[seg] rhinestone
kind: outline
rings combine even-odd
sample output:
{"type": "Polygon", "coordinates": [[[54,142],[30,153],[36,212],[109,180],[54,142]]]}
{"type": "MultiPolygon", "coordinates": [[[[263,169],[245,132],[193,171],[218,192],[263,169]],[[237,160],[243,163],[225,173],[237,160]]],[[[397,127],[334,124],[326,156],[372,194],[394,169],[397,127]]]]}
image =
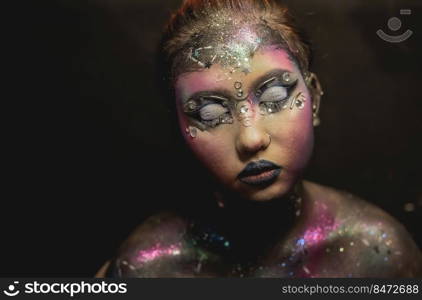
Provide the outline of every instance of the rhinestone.
{"type": "Polygon", "coordinates": [[[240,109],[240,113],[243,114],[247,113],[248,111],[248,107],[244,105],[244,107],[243,105],[240,109]]]}
{"type": "Polygon", "coordinates": [[[193,127],[192,127],[190,128],[189,129],[190,135],[193,139],[194,138],[197,136],[197,129],[193,127]]]}
{"type": "Polygon", "coordinates": [[[289,82],[291,80],[290,73],[286,72],[285,71],[282,75],[282,79],[286,82],[289,82]]]}
{"type": "Polygon", "coordinates": [[[232,123],[233,122],[230,116],[227,116],[223,118],[222,121],[224,123],[232,123]]]}
{"type": "Polygon", "coordinates": [[[188,104],[188,108],[192,110],[194,110],[196,107],[196,103],[193,101],[189,101],[188,104]]]}
{"type": "Polygon", "coordinates": [[[247,119],[243,121],[243,125],[246,127],[250,127],[252,125],[250,120],[248,119],[247,119]]]}
{"type": "Polygon", "coordinates": [[[243,95],[243,91],[241,90],[239,91],[238,91],[237,95],[238,97],[242,97],[243,95]]]}
{"type": "Polygon", "coordinates": [[[304,105],[304,104],[301,100],[297,99],[299,100],[296,100],[296,107],[300,109],[303,109],[304,105]]]}
{"type": "Polygon", "coordinates": [[[237,80],[234,84],[234,88],[236,89],[240,89],[242,87],[242,83],[238,81],[237,80]]]}

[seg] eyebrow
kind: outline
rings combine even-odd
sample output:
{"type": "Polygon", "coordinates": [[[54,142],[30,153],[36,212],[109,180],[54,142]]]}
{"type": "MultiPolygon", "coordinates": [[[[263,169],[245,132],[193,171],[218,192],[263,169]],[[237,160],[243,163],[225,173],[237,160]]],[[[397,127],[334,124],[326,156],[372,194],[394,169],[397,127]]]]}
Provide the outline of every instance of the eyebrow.
{"type": "Polygon", "coordinates": [[[208,97],[219,98],[222,100],[228,100],[231,98],[230,91],[229,91],[226,89],[214,89],[216,90],[204,91],[200,91],[195,93],[183,100],[183,104],[187,103],[189,100],[193,99],[197,99],[203,97],[208,97]]]}
{"type": "Polygon", "coordinates": [[[252,90],[256,91],[264,85],[276,78],[280,76],[285,72],[293,73],[293,71],[285,69],[273,69],[262,75],[253,81],[252,85],[251,83],[252,90]]]}
{"type": "MultiPolygon", "coordinates": [[[[260,76],[252,82],[251,87],[251,91],[256,91],[260,88],[267,83],[271,81],[275,78],[281,76],[285,72],[293,73],[291,70],[283,69],[273,69],[260,76]]],[[[196,99],[202,97],[220,97],[224,100],[228,100],[232,98],[233,92],[226,89],[219,88],[214,90],[204,91],[200,91],[193,94],[183,100],[183,104],[187,103],[190,99],[196,99]]]]}

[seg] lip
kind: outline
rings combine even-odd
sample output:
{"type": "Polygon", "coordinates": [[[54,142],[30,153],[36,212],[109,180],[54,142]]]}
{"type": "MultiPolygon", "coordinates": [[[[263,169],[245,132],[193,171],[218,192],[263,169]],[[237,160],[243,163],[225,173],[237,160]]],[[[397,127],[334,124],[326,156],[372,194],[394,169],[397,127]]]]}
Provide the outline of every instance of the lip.
{"type": "Polygon", "coordinates": [[[279,175],[281,173],[282,167],[269,161],[265,160],[261,160],[257,161],[248,163],[244,169],[239,173],[237,177],[242,183],[253,186],[267,186],[273,183],[279,175]]]}

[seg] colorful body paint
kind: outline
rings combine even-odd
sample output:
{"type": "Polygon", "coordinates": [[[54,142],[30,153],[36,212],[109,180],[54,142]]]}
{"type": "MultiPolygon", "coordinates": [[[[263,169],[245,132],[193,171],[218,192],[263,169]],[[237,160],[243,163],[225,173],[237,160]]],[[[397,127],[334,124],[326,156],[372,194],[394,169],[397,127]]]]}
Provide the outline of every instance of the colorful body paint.
{"type": "MultiPolygon", "coordinates": [[[[297,203],[295,210],[301,209],[301,213],[292,220],[292,229],[269,244],[263,240],[259,240],[262,245],[262,249],[256,246],[258,232],[250,231],[249,235],[239,232],[250,227],[238,226],[239,233],[232,230],[230,235],[226,235],[224,228],[242,221],[234,210],[232,215],[222,215],[216,211],[208,219],[214,222],[183,218],[176,215],[161,214],[148,219],[127,241],[109,269],[108,276],[117,277],[272,277],[276,278],[289,277],[415,277],[422,269],[422,258],[419,250],[407,233],[398,223],[377,208],[348,194],[308,182],[305,182],[302,192],[303,196],[292,194],[291,200],[297,203]],[[245,236],[242,244],[236,239],[237,234],[245,236]]],[[[273,225],[277,226],[278,222],[275,218],[273,225]]]]}

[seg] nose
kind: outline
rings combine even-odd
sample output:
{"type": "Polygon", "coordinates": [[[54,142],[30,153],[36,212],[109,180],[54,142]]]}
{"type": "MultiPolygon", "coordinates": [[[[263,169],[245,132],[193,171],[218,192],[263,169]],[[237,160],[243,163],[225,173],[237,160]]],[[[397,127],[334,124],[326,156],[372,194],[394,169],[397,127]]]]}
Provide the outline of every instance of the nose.
{"type": "Polygon", "coordinates": [[[242,126],[239,130],[236,140],[236,149],[239,155],[250,155],[266,149],[270,145],[271,139],[270,135],[266,133],[263,129],[258,127],[253,125],[248,127],[242,126]]]}

